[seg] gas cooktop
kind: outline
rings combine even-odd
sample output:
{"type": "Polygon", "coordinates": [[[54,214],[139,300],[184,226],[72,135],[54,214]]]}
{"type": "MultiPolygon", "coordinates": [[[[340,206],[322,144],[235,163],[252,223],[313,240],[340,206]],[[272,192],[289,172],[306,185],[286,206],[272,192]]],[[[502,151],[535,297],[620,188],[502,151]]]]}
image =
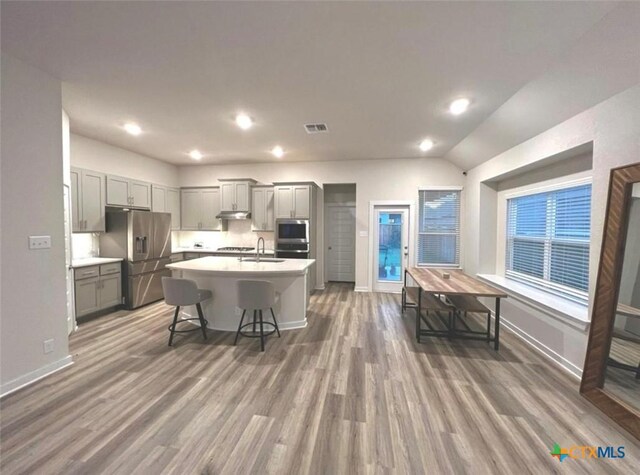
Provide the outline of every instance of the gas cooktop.
{"type": "Polygon", "coordinates": [[[218,248],[218,251],[241,251],[239,252],[246,251],[251,251],[255,249],[256,248],[250,247],[221,247],[223,248],[218,248]]]}

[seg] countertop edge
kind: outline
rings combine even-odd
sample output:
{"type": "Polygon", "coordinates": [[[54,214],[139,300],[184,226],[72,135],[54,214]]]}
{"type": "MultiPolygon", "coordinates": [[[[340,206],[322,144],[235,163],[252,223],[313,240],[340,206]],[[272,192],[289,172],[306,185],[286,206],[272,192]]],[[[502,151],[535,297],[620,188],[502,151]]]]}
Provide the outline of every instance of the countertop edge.
{"type": "Polygon", "coordinates": [[[121,262],[125,259],[121,258],[107,258],[97,257],[95,258],[91,258],[72,260],[71,264],[71,268],[75,269],[93,266],[106,264],[118,262],[121,262]]]}
{"type": "Polygon", "coordinates": [[[172,270],[186,271],[204,274],[215,275],[253,276],[258,275],[266,276],[269,275],[302,275],[306,274],[311,266],[317,261],[311,260],[312,262],[306,263],[305,267],[294,269],[278,269],[277,267],[272,269],[217,269],[193,268],[190,263],[194,261],[185,261],[169,264],[165,267],[172,270]]]}

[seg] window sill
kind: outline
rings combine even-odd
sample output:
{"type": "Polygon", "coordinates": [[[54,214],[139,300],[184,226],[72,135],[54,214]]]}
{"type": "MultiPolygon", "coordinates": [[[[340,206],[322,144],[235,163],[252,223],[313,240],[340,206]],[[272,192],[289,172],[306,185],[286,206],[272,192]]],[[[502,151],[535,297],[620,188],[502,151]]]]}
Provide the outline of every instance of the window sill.
{"type": "Polygon", "coordinates": [[[590,321],[588,307],[561,297],[531,287],[519,282],[501,276],[488,274],[478,274],[477,277],[482,280],[507,292],[509,296],[530,306],[550,316],[583,330],[587,328],[590,321]]]}

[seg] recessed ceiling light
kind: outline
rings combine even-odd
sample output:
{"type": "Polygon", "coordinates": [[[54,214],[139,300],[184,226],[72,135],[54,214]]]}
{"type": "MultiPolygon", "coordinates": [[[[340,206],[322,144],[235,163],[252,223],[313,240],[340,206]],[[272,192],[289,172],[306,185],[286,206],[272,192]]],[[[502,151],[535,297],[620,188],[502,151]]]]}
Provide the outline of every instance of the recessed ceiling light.
{"type": "Polygon", "coordinates": [[[420,150],[424,152],[428,151],[432,149],[434,145],[434,142],[430,139],[426,139],[422,141],[419,146],[420,150]]]}
{"type": "Polygon", "coordinates": [[[124,125],[124,129],[130,134],[136,136],[141,134],[142,130],[138,124],[134,123],[127,123],[124,125]]]}
{"type": "Polygon", "coordinates": [[[466,98],[460,98],[455,100],[451,103],[449,108],[450,112],[454,115],[459,115],[465,112],[470,104],[470,100],[466,98]]]}
{"type": "Polygon", "coordinates": [[[252,127],[253,123],[253,122],[252,118],[245,114],[238,114],[235,119],[236,124],[241,128],[241,129],[246,130],[252,127]]]}
{"type": "Polygon", "coordinates": [[[284,154],[284,151],[282,147],[278,145],[273,148],[271,152],[274,156],[278,158],[282,158],[284,154]]]}
{"type": "Polygon", "coordinates": [[[201,152],[197,150],[193,150],[189,152],[189,155],[192,159],[197,160],[201,160],[203,156],[201,152]]]}

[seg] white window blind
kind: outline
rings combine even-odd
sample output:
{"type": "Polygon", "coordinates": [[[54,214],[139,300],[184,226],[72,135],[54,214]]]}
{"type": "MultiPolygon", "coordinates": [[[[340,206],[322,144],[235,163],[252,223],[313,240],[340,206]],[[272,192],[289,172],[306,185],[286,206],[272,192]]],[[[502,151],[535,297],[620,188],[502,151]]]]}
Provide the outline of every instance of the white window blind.
{"type": "Polygon", "coordinates": [[[458,266],[460,255],[460,190],[419,190],[418,265],[451,266],[458,266]]]}
{"type": "Polygon", "coordinates": [[[580,302],[586,301],[587,297],[589,274],[590,219],[591,211],[591,184],[586,184],[547,192],[533,194],[509,199],[507,205],[506,277],[516,279],[545,290],[550,291],[580,302]]]}

